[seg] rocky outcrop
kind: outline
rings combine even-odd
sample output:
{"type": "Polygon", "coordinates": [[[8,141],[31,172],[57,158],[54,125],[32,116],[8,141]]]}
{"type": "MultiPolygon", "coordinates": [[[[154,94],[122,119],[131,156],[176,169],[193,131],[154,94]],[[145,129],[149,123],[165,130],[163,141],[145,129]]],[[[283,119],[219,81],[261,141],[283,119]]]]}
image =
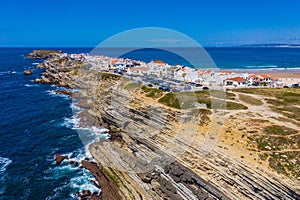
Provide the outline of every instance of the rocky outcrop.
{"type": "Polygon", "coordinates": [[[33,73],[31,69],[25,69],[23,72],[24,75],[32,75],[32,73],[33,73]]]}
{"type": "Polygon", "coordinates": [[[72,77],[73,79],[72,73],[77,67],[78,69],[78,64],[76,61],[72,60],[69,58],[49,58],[49,59],[42,63],[37,66],[39,68],[45,69],[45,70],[41,75],[41,79],[40,83],[49,84],[57,84],[59,87],[72,88],[74,87],[72,77]]]}
{"type": "Polygon", "coordinates": [[[55,90],[56,95],[57,94],[61,94],[69,96],[73,95],[71,94],[73,93],[69,90],[55,90]]]}
{"type": "MultiPolygon", "coordinates": [[[[46,70],[41,74],[41,78],[37,78],[34,82],[36,83],[51,84],[55,84],[59,87],[69,88],[73,88],[74,87],[73,82],[73,76],[75,71],[79,69],[81,63],[70,58],[70,57],[66,56],[64,57],[61,51],[43,50],[35,50],[35,51],[31,53],[26,55],[27,58],[36,59],[46,59],[46,60],[38,65],[37,68],[44,69],[46,70]]],[[[24,73],[29,74],[29,70],[25,70],[24,73]]]]}
{"type": "Polygon", "coordinates": [[[80,164],[76,161],[72,160],[68,163],[70,163],[70,165],[77,166],[80,164]]]}
{"type": "Polygon", "coordinates": [[[34,59],[44,59],[58,57],[60,56],[62,52],[58,50],[34,50],[33,52],[26,55],[27,58],[34,59]]]}
{"type": "Polygon", "coordinates": [[[64,156],[59,154],[55,154],[54,157],[55,160],[57,165],[61,164],[65,159],[68,159],[68,156],[64,156]]]}
{"type": "Polygon", "coordinates": [[[34,83],[41,83],[42,81],[42,79],[36,78],[35,80],[34,78],[34,83]]]}
{"type": "Polygon", "coordinates": [[[101,194],[103,195],[100,197],[106,200],[120,200],[122,199],[120,195],[117,191],[118,191],[117,186],[102,170],[101,167],[99,167],[97,163],[83,160],[81,163],[83,167],[84,168],[88,170],[92,173],[99,185],[98,184],[98,188],[100,186],[102,191],[101,194]]]}

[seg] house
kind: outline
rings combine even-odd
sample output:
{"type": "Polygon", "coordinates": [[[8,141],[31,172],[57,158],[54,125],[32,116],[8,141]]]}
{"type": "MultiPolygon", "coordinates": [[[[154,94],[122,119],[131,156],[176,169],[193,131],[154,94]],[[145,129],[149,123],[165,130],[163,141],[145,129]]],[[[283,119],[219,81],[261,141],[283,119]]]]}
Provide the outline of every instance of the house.
{"type": "Polygon", "coordinates": [[[126,63],[124,62],[117,62],[116,61],[115,66],[117,70],[122,70],[126,69],[126,63]]]}
{"type": "Polygon", "coordinates": [[[261,82],[263,82],[268,83],[266,84],[272,83],[272,77],[268,75],[264,74],[259,76],[261,77],[261,82]]]}
{"type": "Polygon", "coordinates": [[[132,75],[136,75],[140,76],[147,75],[147,73],[149,69],[148,67],[131,67],[127,69],[127,74],[132,75]]]}
{"type": "Polygon", "coordinates": [[[245,86],[247,84],[247,80],[244,78],[239,76],[237,77],[229,78],[225,79],[224,84],[227,85],[241,86],[245,86]]]}
{"type": "Polygon", "coordinates": [[[248,78],[249,84],[252,85],[259,85],[259,84],[261,81],[262,77],[258,76],[254,74],[250,74],[248,78]]]}

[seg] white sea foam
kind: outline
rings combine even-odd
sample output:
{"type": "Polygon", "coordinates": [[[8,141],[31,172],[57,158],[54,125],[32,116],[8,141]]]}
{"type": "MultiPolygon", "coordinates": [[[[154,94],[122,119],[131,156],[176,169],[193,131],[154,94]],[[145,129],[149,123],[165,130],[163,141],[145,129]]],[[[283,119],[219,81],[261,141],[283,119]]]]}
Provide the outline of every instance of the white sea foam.
{"type": "Polygon", "coordinates": [[[0,157],[0,173],[4,172],[9,164],[13,161],[8,158],[6,158],[0,157]]]}
{"type": "Polygon", "coordinates": [[[24,84],[25,87],[36,87],[40,85],[37,84],[24,84]]]}
{"type": "Polygon", "coordinates": [[[64,123],[63,121],[62,125],[68,128],[70,128],[74,130],[79,128],[79,124],[80,120],[78,117],[74,116],[68,118],[64,118],[64,123]]]}
{"type": "Polygon", "coordinates": [[[12,74],[16,74],[18,72],[14,71],[2,71],[1,73],[0,71],[0,75],[5,75],[12,74]]]}
{"type": "Polygon", "coordinates": [[[70,107],[73,111],[74,112],[78,114],[80,114],[78,113],[82,111],[85,109],[83,109],[76,104],[78,103],[74,103],[74,102],[70,104],[70,107]]]}
{"type": "Polygon", "coordinates": [[[91,183],[91,181],[93,178],[94,177],[89,177],[89,172],[84,172],[85,174],[83,176],[75,177],[70,180],[70,186],[78,191],[87,190],[87,189],[91,191],[92,193],[95,192],[99,193],[100,191],[95,185],[91,183]],[[88,177],[90,178],[87,178],[88,177]]]}
{"type": "Polygon", "coordinates": [[[248,68],[253,69],[257,69],[260,68],[258,69],[271,68],[275,68],[275,69],[280,67],[276,65],[256,65],[258,66],[252,65],[254,66],[248,66],[244,67],[246,68],[250,69],[248,68]]]}
{"type": "Polygon", "coordinates": [[[77,198],[74,194],[76,191],[89,190],[93,193],[94,192],[98,192],[98,194],[101,190],[99,189],[91,183],[91,180],[94,180],[94,178],[90,172],[85,169],[81,169],[77,166],[71,165],[69,163],[70,159],[79,163],[86,158],[89,158],[89,160],[93,161],[93,159],[86,146],[73,152],[70,152],[63,155],[68,155],[69,159],[68,160],[64,160],[60,165],[55,166],[55,162],[53,162],[51,167],[44,171],[45,176],[43,178],[47,180],[59,179],[60,178],[68,176],[68,174],[72,174],[73,177],[71,178],[69,182],[64,185],[54,189],[55,194],[52,196],[47,197],[47,199],[56,199],[60,197],[60,193],[61,193],[68,188],[72,188],[73,192],[69,195],[74,198],[77,198]],[[75,177],[74,175],[75,172],[75,177]]]}
{"type": "Polygon", "coordinates": [[[32,63],[32,65],[39,65],[41,63],[32,63]]]}
{"type": "MultiPolygon", "coordinates": [[[[44,177],[45,179],[58,178],[62,176],[62,174],[67,174],[71,172],[71,171],[77,174],[71,178],[69,183],[65,185],[55,189],[55,195],[63,191],[66,187],[71,188],[75,191],[89,190],[93,193],[94,192],[98,192],[102,191],[90,182],[95,179],[88,170],[84,169],[79,170],[77,166],[73,166],[68,163],[71,160],[75,161],[79,163],[86,158],[89,158],[90,162],[94,160],[88,149],[89,145],[101,139],[107,139],[111,136],[108,133],[109,130],[103,127],[98,127],[94,126],[88,127],[81,127],[79,115],[84,109],[77,106],[77,102],[72,102],[70,105],[73,111],[73,116],[64,119],[62,125],[74,130],[77,130],[78,134],[84,145],[84,147],[73,152],[62,154],[68,156],[69,160],[66,160],[58,166],[53,167],[44,172],[49,175],[44,177]]],[[[74,192],[69,196],[76,198],[74,192]]],[[[55,163],[52,157],[53,165],[55,163]]],[[[50,197],[46,199],[53,199],[50,197]]]]}
{"type": "Polygon", "coordinates": [[[288,68],[278,67],[274,68],[270,67],[269,68],[259,67],[258,68],[252,67],[254,68],[250,67],[246,67],[248,68],[240,69],[229,69],[232,71],[236,71],[241,72],[239,71],[250,72],[248,71],[255,72],[267,72],[265,71],[274,72],[279,71],[279,72],[283,71],[294,72],[299,72],[300,68],[300,67],[298,68],[288,68]]]}
{"type": "Polygon", "coordinates": [[[5,172],[7,168],[8,165],[12,163],[12,162],[13,161],[8,158],[6,158],[0,157],[0,185],[4,186],[2,187],[0,187],[0,195],[4,193],[6,189],[5,184],[6,179],[7,175],[5,172]]]}
{"type": "Polygon", "coordinates": [[[71,98],[67,95],[63,94],[58,94],[54,91],[56,90],[49,90],[45,91],[51,96],[54,97],[62,97],[66,99],[67,99],[71,98]]]}

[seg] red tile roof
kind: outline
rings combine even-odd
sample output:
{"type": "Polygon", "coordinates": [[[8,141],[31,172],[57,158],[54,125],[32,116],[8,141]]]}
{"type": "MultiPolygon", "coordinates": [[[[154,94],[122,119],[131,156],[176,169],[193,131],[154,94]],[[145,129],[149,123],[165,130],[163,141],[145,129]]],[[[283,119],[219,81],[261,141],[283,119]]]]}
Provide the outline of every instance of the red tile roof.
{"type": "Polygon", "coordinates": [[[266,74],[262,74],[261,77],[266,78],[270,78],[272,77],[266,74]]]}
{"type": "Polygon", "coordinates": [[[246,82],[246,79],[242,77],[236,77],[232,78],[228,78],[225,80],[229,80],[237,82],[246,82]]]}

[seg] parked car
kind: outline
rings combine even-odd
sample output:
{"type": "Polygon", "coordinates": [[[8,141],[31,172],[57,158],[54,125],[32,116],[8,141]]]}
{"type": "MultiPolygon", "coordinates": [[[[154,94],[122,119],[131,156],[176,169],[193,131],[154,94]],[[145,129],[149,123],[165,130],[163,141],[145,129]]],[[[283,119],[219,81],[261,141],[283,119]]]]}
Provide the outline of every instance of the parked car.
{"type": "Polygon", "coordinates": [[[176,88],[172,89],[172,92],[180,92],[182,90],[179,88],[176,88]]]}
{"type": "Polygon", "coordinates": [[[170,92],[170,88],[168,87],[163,86],[159,87],[159,90],[164,90],[162,91],[170,92]]]}
{"type": "Polygon", "coordinates": [[[208,87],[204,87],[201,89],[205,90],[209,90],[209,88],[208,87]]]}
{"type": "Polygon", "coordinates": [[[184,88],[182,89],[187,90],[191,90],[191,86],[189,85],[184,85],[184,88]]]}
{"type": "Polygon", "coordinates": [[[153,87],[153,85],[151,84],[146,85],[149,87],[153,87]]]}
{"type": "Polygon", "coordinates": [[[202,87],[202,84],[197,84],[194,86],[198,87],[202,87]]]}
{"type": "Polygon", "coordinates": [[[292,83],[291,88],[298,88],[299,86],[299,84],[293,84],[292,83]]]}
{"type": "Polygon", "coordinates": [[[285,86],[282,87],[284,88],[289,88],[289,87],[285,85],[285,86]]]}

